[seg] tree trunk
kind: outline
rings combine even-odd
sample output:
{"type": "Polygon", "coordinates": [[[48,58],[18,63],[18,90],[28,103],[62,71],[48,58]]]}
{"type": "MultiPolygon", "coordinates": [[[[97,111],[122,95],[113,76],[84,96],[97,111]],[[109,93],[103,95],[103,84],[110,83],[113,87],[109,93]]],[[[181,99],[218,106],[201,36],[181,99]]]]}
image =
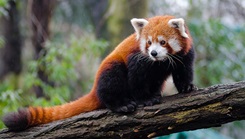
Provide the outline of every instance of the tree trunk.
{"type": "MultiPolygon", "coordinates": [[[[32,42],[33,45],[35,50],[35,58],[36,60],[40,58],[41,56],[45,56],[45,43],[46,41],[49,37],[50,33],[49,26],[52,13],[56,0],[29,0],[28,3],[31,8],[30,16],[31,22],[31,26],[33,31],[32,42]]],[[[49,83],[49,81],[47,75],[45,75],[45,69],[39,69],[38,72],[38,77],[44,82],[49,83]]],[[[37,97],[42,97],[44,96],[42,88],[39,86],[37,86],[33,88],[35,88],[35,92],[37,97]]],[[[43,67],[45,67],[45,63],[43,63],[43,67]]]]}
{"type": "Polygon", "coordinates": [[[109,2],[110,6],[105,16],[103,17],[107,18],[106,21],[105,25],[104,30],[101,30],[99,34],[103,38],[104,38],[110,42],[110,47],[106,50],[105,55],[110,51],[114,49],[120,42],[132,33],[133,33],[133,28],[130,22],[131,18],[140,18],[147,17],[148,5],[147,0],[110,0],[109,2]]]}
{"type": "Polygon", "coordinates": [[[7,74],[12,72],[15,74],[19,74],[21,71],[22,64],[21,63],[21,51],[22,43],[19,26],[19,13],[16,6],[16,1],[12,0],[11,0],[9,1],[8,2],[9,7],[10,8],[6,9],[7,13],[3,20],[4,21],[3,25],[5,45],[4,46],[2,56],[3,56],[2,61],[3,59],[3,65],[0,74],[0,78],[2,78],[7,74]]]}
{"type": "Polygon", "coordinates": [[[166,135],[177,132],[212,127],[216,127],[228,122],[245,119],[245,81],[227,85],[218,85],[198,90],[198,91],[186,94],[179,94],[172,96],[164,97],[161,104],[149,107],[139,108],[134,114],[122,115],[113,113],[106,109],[81,114],[68,119],[55,122],[31,128],[25,131],[16,133],[10,132],[7,129],[0,131],[0,138],[20,137],[29,138],[74,138],[138,138],[150,138],[158,136],[166,135]]]}

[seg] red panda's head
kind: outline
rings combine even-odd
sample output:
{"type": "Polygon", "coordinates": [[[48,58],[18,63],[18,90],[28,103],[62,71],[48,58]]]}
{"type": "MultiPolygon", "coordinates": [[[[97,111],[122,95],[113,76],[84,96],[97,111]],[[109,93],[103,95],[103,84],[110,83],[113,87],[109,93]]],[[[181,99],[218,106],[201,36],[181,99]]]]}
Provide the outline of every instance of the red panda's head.
{"type": "Polygon", "coordinates": [[[136,32],[136,38],[140,43],[140,49],[143,53],[148,55],[151,59],[155,61],[160,60],[165,60],[169,54],[172,55],[182,52],[185,54],[190,50],[191,46],[192,40],[187,27],[184,22],[185,21],[181,18],[176,18],[172,16],[155,16],[157,17],[150,18],[146,20],[147,19],[142,19],[132,18],[131,22],[136,32]]]}

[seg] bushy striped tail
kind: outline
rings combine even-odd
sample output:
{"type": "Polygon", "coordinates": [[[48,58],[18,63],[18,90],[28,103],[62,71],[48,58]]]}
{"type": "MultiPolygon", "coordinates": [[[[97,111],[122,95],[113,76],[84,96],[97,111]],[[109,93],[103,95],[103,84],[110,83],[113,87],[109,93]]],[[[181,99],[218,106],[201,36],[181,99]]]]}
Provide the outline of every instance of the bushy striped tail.
{"type": "Polygon", "coordinates": [[[62,105],[51,107],[31,107],[23,109],[19,109],[17,112],[13,112],[8,114],[3,117],[3,121],[6,126],[12,131],[20,131],[24,130],[29,127],[38,125],[52,122],[53,121],[59,120],[71,117],[77,115],[81,113],[90,111],[95,110],[101,107],[101,105],[97,97],[93,92],[82,97],[77,100],[62,105]]]}

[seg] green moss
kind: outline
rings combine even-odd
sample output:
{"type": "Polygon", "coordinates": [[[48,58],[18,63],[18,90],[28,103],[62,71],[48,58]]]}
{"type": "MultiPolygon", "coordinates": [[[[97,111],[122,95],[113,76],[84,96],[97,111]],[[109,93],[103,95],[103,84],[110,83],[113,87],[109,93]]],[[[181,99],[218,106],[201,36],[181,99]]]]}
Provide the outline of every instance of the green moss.
{"type": "Polygon", "coordinates": [[[223,105],[219,102],[211,104],[195,109],[187,110],[186,111],[182,111],[167,115],[168,116],[173,118],[176,119],[176,123],[179,124],[188,123],[186,122],[192,121],[196,118],[191,114],[196,113],[207,112],[207,111],[213,113],[217,113],[224,114],[229,113],[229,112],[231,108],[230,106],[229,109],[223,108],[222,110],[221,105],[223,105]]]}

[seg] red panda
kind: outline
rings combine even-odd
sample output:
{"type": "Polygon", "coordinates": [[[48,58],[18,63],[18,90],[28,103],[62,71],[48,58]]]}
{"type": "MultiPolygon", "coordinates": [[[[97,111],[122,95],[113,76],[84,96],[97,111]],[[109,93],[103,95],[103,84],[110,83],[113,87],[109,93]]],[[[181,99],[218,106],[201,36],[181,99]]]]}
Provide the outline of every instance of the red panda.
{"type": "Polygon", "coordinates": [[[68,118],[81,113],[91,111],[102,108],[107,108],[114,112],[125,113],[134,112],[138,105],[148,106],[160,103],[162,85],[167,78],[172,75],[174,83],[179,93],[188,93],[194,89],[193,80],[193,72],[194,50],[192,46],[192,39],[188,29],[182,18],[176,18],[172,16],[158,16],[147,19],[140,19],[134,18],[130,21],[135,30],[135,33],[131,35],[120,43],[102,62],[96,74],[93,87],[89,93],[75,101],[57,106],[49,107],[32,107],[21,109],[17,112],[10,113],[4,116],[3,121],[6,126],[12,131],[20,131],[32,126],[48,123],[57,120],[68,118]]]}

